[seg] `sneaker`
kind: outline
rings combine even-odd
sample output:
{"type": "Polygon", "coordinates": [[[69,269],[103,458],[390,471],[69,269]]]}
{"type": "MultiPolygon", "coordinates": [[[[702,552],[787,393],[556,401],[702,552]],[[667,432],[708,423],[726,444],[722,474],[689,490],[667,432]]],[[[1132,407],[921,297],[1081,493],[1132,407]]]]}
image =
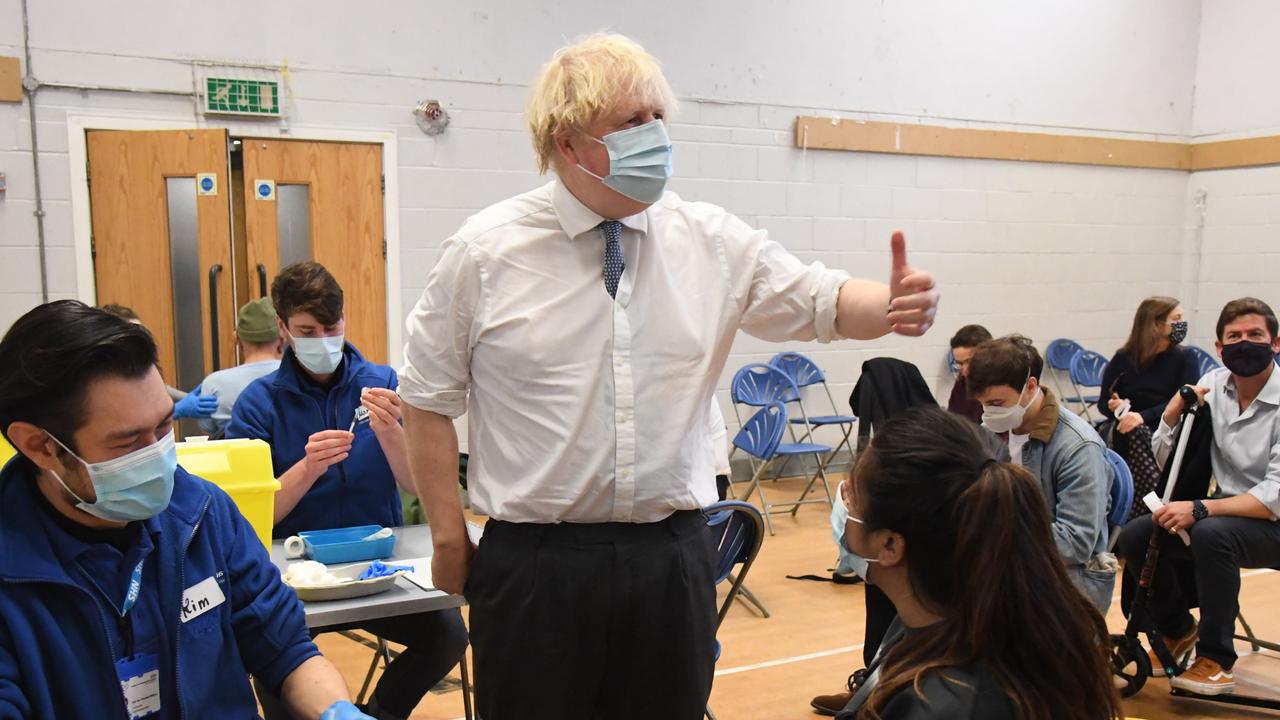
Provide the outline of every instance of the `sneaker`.
{"type": "MultiPolygon", "coordinates": [[[[1165,643],[1175,661],[1180,665],[1184,665],[1187,659],[1195,647],[1198,635],[1198,629],[1194,624],[1186,636],[1178,638],[1164,638],[1165,643]]],[[[1148,654],[1153,677],[1165,677],[1164,667],[1154,650],[1149,650],[1148,654]]]]}
{"type": "Polygon", "coordinates": [[[1233,692],[1235,688],[1233,674],[1225,670],[1215,661],[1206,657],[1197,657],[1193,665],[1181,674],[1171,679],[1170,684],[1175,688],[1200,695],[1214,696],[1233,692]]]}
{"type": "Polygon", "coordinates": [[[834,716],[846,707],[851,700],[857,689],[866,678],[868,674],[865,668],[857,671],[848,677],[846,684],[848,691],[829,695],[816,696],[811,701],[811,706],[818,715],[827,716],[834,716]]]}

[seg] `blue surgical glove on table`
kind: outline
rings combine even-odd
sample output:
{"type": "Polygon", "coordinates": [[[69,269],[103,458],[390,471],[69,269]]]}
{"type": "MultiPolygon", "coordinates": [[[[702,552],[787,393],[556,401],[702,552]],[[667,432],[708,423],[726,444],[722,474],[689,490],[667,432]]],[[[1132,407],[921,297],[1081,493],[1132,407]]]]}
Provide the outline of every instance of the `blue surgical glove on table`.
{"type": "Polygon", "coordinates": [[[346,700],[336,702],[331,706],[320,716],[320,720],[375,720],[375,719],[359,710],[356,706],[346,700]]]}
{"type": "Polygon", "coordinates": [[[174,419],[191,418],[207,418],[212,416],[218,407],[218,399],[216,395],[200,395],[193,391],[174,404],[174,419]]]}

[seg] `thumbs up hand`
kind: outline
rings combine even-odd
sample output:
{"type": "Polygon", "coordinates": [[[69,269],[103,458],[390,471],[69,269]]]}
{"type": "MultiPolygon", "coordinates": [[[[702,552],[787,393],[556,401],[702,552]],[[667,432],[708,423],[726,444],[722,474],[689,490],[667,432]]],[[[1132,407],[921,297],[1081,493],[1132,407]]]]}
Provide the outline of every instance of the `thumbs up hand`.
{"type": "Polygon", "coordinates": [[[891,237],[892,264],[889,282],[890,300],[887,319],[894,333],[909,336],[921,336],[932,326],[940,296],[931,273],[917,271],[908,264],[906,256],[905,238],[901,231],[895,231],[891,237]]]}

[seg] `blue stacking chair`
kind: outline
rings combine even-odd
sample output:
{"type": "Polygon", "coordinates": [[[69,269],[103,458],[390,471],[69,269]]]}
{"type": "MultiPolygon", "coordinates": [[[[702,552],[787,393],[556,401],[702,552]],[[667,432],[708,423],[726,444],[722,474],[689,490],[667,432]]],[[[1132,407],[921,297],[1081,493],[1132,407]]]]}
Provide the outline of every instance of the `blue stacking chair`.
{"type": "Polygon", "coordinates": [[[1060,373],[1069,373],[1071,362],[1075,355],[1084,351],[1083,347],[1073,340],[1059,338],[1050,342],[1046,349],[1045,356],[1045,361],[1052,379],[1054,387],[1058,394],[1060,400],[1065,404],[1085,405],[1086,401],[1077,393],[1074,397],[1063,392],[1059,378],[1060,373]]]}
{"type": "MultiPolygon", "coordinates": [[[[853,451],[850,439],[857,417],[851,414],[840,414],[823,372],[812,360],[802,354],[790,352],[776,354],[768,364],[779,369],[793,381],[800,392],[797,402],[802,412],[802,418],[792,417],[789,422],[796,425],[804,424],[808,427],[839,426],[843,433],[842,440],[835,447],[824,466],[843,448],[848,448],[852,457],[853,451]],[[814,415],[808,412],[803,399],[803,388],[821,385],[828,398],[832,414],[828,415],[814,415]]],[[[800,440],[810,440],[807,436],[800,440]]]]}
{"type": "Polygon", "coordinates": [[[1198,376],[1202,377],[1213,370],[1218,369],[1221,365],[1217,358],[1212,354],[1197,346],[1192,345],[1185,348],[1191,353],[1197,364],[1198,372],[1198,376]]]}
{"type": "Polygon", "coordinates": [[[1100,354],[1092,351],[1082,350],[1073,357],[1070,364],[1069,377],[1077,398],[1081,401],[1086,419],[1092,420],[1090,407],[1099,401],[1099,395],[1084,395],[1082,388],[1088,388],[1097,387],[1101,393],[1102,378],[1108,361],[1100,354]]]}
{"type": "MultiPolygon", "coordinates": [[[[704,510],[717,549],[716,572],[715,582],[717,586],[726,581],[730,581],[730,587],[718,612],[717,630],[724,620],[730,607],[740,593],[747,593],[745,579],[762,547],[764,521],[759,511],[752,505],[743,501],[727,500],[708,506],[704,510]]],[[[717,638],[715,646],[715,659],[719,660],[721,647],[717,638]]],[[[713,720],[715,716],[708,706],[705,715],[713,720]]]]}
{"type": "Polygon", "coordinates": [[[1124,459],[1117,452],[1107,448],[1105,452],[1107,460],[1114,470],[1114,477],[1110,490],[1109,499],[1108,522],[1109,527],[1108,550],[1113,549],[1119,538],[1120,532],[1129,519],[1134,501],[1135,491],[1131,472],[1124,459]]]}
{"type": "Polygon", "coordinates": [[[829,507],[833,501],[830,488],[820,458],[831,451],[832,447],[813,443],[782,443],[783,432],[788,425],[786,409],[781,402],[772,402],[761,408],[743,424],[733,441],[734,446],[743,450],[751,457],[753,475],[746,493],[741,499],[748,500],[754,491],[759,490],[765,523],[771,535],[776,534],[770,515],[777,513],[776,507],[789,508],[794,517],[800,505],[825,502],[829,507]],[[778,503],[769,502],[760,481],[775,459],[807,454],[814,455],[819,463],[817,470],[809,479],[805,489],[797,500],[778,503]],[[827,498],[806,499],[814,484],[820,479],[827,498]]]}
{"type": "MultiPolygon", "coordinates": [[[[801,392],[789,375],[770,365],[758,363],[743,365],[735,374],[731,384],[731,397],[735,417],[739,425],[744,423],[738,406],[763,407],[773,402],[780,402],[784,404],[800,402],[801,392]]],[[[806,432],[802,439],[807,440],[813,433],[803,406],[800,406],[800,413],[806,432]]],[[[787,456],[776,470],[775,478],[780,477],[788,464],[791,456],[787,456]]],[[[801,441],[789,424],[788,431],[793,442],[801,441]]],[[[733,447],[730,452],[731,457],[737,448],[733,447]]]]}

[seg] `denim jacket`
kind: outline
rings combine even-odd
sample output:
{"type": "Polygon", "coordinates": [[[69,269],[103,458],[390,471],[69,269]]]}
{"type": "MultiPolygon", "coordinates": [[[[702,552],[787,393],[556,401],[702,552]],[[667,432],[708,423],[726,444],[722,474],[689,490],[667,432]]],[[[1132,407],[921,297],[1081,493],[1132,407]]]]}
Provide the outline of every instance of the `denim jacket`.
{"type": "Polygon", "coordinates": [[[1058,400],[1048,388],[1042,388],[1044,396],[1042,407],[1032,420],[1030,437],[1022,452],[1022,465],[1039,480],[1051,517],[1054,540],[1069,574],[1080,589],[1105,614],[1111,602],[1116,574],[1114,558],[1108,552],[1109,530],[1107,516],[1110,490],[1115,474],[1105,457],[1105,446],[1099,435],[1084,419],[1060,406],[1058,400]]]}

